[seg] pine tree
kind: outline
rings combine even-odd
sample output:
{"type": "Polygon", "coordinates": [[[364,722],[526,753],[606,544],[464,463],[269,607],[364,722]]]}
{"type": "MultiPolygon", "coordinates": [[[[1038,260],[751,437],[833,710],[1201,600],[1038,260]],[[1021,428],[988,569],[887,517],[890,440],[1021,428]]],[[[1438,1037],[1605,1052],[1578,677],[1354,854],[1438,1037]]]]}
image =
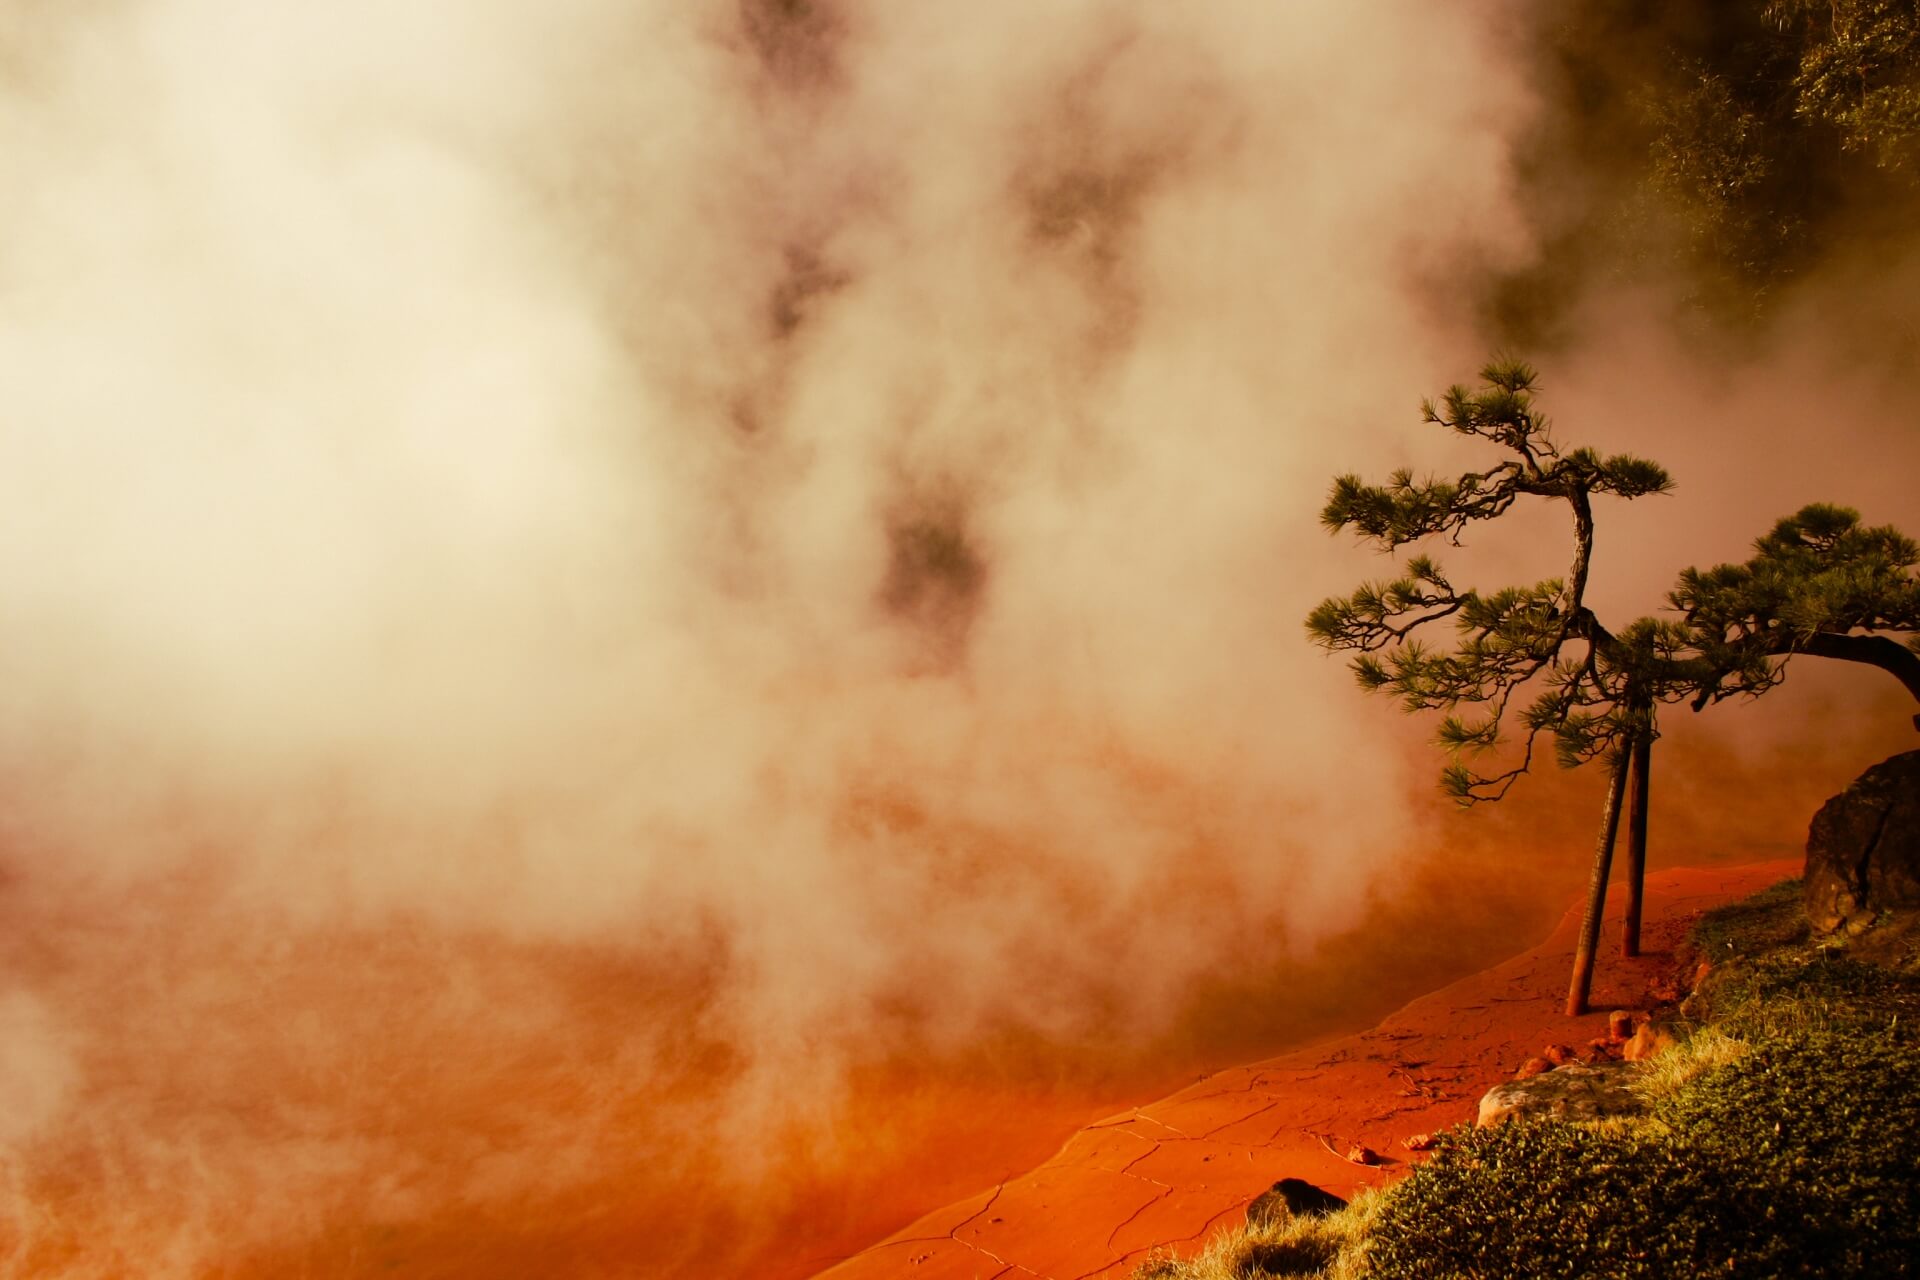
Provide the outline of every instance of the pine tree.
{"type": "Polygon", "coordinates": [[[1608,494],[1628,499],[1668,492],[1672,481],[1658,464],[1626,455],[1603,457],[1589,449],[1560,450],[1534,403],[1537,372],[1520,361],[1496,361],[1484,367],[1480,391],[1455,386],[1439,402],[1421,405],[1425,421],[1490,442],[1511,455],[1486,471],[1418,482],[1405,470],[1374,486],[1351,474],[1337,478],[1321,519],[1332,532],[1351,528],[1384,553],[1436,536],[1458,545],[1473,522],[1499,519],[1523,496],[1566,502],[1574,523],[1568,576],[1487,593],[1458,588],[1430,555],[1414,555],[1396,580],[1364,583],[1348,597],[1327,599],[1307,618],[1308,631],[1323,648],[1354,651],[1353,670],[1364,688],[1394,694],[1407,711],[1442,709],[1439,738],[1452,757],[1442,784],[1462,804],[1500,798],[1531,765],[1537,737],[1550,735],[1559,762],[1569,767],[1614,751],[1646,729],[1651,705],[1694,690],[1694,671],[1682,658],[1687,640],[1684,627],[1643,618],[1615,633],[1586,604],[1595,532],[1593,497],[1608,494]],[[1501,743],[1516,716],[1523,731],[1523,755],[1515,766],[1490,776],[1475,772],[1467,761],[1501,743]],[[1435,647],[1421,632],[1449,620],[1457,637],[1452,647],[1435,647]]]}
{"type": "Polygon", "coordinates": [[[1920,547],[1889,527],[1864,528],[1852,510],[1815,504],[1780,522],[1745,564],[1684,571],[1669,599],[1680,620],[1641,617],[1613,631],[1586,604],[1594,543],[1596,494],[1630,499],[1669,492],[1672,480],[1658,464],[1638,457],[1559,447],[1535,404],[1538,373],[1524,362],[1497,359],[1481,370],[1481,388],[1452,387],[1438,403],[1422,402],[1424,421],[1492,444],[1506,456],[1485,471],[1417,481],[1404,469],[1379,486],[1349,474],[1336,478],[1321,520],[1333,532],[1352,529],[1383,553],[1436,537],[1458,545],[1475,522],[1497,520],[1525,496],[1566,503],[1573,520],[1568,576],[1484,593],[1458,587],[1431,555],[1414,555],[1396,579],[1364,583],[1348,596],[1324,600],[1306,619],[1311,638],[1330,651],[1350,651],[1362,687],[1395,696],[1407,712],[1441,711],[1438,739],[1449,755],[1442,786],[1463,805],[1498,799],[1533,766],[1536,740],[1547,734],[1563,768],[1603,756],[1610,774],[1567,1012],[1584,1013],[1622,805],[1630,796],[1625,954],[1637,954],[1644,874],[1651,751],[1659,705],[1686,700],[1697,709],[1735,695],[1758,696],[1783,680],[1788,659],[1800,654],[1869,663],[1895,674],[1920,702],[1920,642],[1896,643],[1881,631],[1920,636],[1920,547]],[[1521,741],[1518,761],[1483,775],[1471,763],[1513,735],[1521,741]],[[1444,623],[1451,625],[1452,644],[1434,642],[1444,623]]]}

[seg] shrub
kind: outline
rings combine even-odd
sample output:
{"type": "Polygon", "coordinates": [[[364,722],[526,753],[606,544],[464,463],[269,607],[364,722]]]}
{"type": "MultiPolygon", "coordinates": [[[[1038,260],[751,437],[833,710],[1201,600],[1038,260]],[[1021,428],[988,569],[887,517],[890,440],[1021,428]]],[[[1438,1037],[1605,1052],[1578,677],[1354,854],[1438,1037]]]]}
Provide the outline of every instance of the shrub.
{"type": "Polygon", "coordinates": [[[1696,1212],[1673,1213],[1695,1188],[1682,1153],[1669,1144],[1626,1135],[1601,1135],[1572,1123],[1544,1120],[1449,1134],[1431,1161],[1412,1174],[1386,1198],[1366,1248],[1368,1275],[1395,1280],[1453,1280],[1458,1277],[1624,1277],[1647,1278],[1713,1273],[1696,1212]],[[1667,1200],[1661,1223],[1649,1221],[1649,1187],[1679,1188],[1683,1197],[1667,1200]]]}
{"type": "Polygon", "coordinates": [[[1673,1130],[1674,1141],[1699,1154],[1699,1163],[1724,1168],[1740,1180],[1729,1208],[1739,1208],[1751,1227],[1751,1260],[1781,1274],[1876,1277],[1911,1275],[1920,1256],[1920,1180],[1913,1143],[1920,1130],[1920,1049],[1887,1033],[1821,1031],[1756,1043],[1744,1057],[1705,1073],[1689,1087],[1661,1103],[1655,1114],[1673,1130]]]}
{"type": "Polygon", "coordinates": [[[1381,1280],[1435,1280],[1458,1277],[1659,1277],[1687,1275],[1893,1277],[1913,1275],[1920,1252],[1920,1181],[1911,1144],[1920,1127],[1920,1049],[1886,1033],[1824,1031],[1755,1043],[1747,1053],[1704,1072],[1659,1103],[1656,1127],[1609,1134],[1566,1123],[1542,1121],[1450,1135],[1434,1159],[1386,1196],[1366,1249],[1371,1274],[1381,1280]]]}

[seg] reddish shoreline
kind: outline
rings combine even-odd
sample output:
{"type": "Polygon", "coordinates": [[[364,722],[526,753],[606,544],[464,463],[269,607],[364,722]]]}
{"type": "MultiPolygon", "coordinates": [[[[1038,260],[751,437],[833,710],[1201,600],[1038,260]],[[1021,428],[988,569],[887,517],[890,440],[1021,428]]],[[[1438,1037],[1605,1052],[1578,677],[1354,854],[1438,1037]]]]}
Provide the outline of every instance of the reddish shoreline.
{"type": "Polygon", "coordinates": [[[1028,1276],[1054,1280],[1123,1277],[1156,1247],[1190,1252],[1215,1228],[1237,1221],[1247,1201],[1281,1177],[1303,1177],[1340,1194],[1391,1180],[1407,1168],[1400,1139],[1472,1118],[1479,1096],[1550,1042],[1578,1046],[1603,1033],[1609,1009],[1646,1007],[1648,989],[1671,970],[1674,949],[1698,913],[1799,873],[1798,858],[1736,866],[1662,871],[1648,876],[1643,955],[1630,961],[1618,955],[1617,900],[1595,978],[1592,1014],[1573,1020],[1561,1015],[1578,913],[1571,909],[1546,941],[1522,955],[1415,1000],[1373,1028],[1212,1075],[1166,1098],[1098,1121],[1073,1136],[1051,1159],[1025,1174],[941,1209],[823,1272],[820,1280],[989,1280],[1028,1276]],[[1328,1152],[1322,1138],[1339,1148],[1360,1142],[1388,1158],[1379,1169],[1354,1165],[1328,1152]]]}

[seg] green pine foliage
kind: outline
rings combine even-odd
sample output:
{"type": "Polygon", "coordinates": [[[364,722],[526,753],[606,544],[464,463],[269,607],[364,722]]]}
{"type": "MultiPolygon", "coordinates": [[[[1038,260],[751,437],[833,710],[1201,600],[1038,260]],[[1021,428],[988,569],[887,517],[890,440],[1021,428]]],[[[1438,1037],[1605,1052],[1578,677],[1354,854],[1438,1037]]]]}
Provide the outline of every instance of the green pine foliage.
{"type": "Polygon", "coordinates": [[[1563,343],[1573,333],[1578,300],[1605,284],[1651,285],[1686,305],[1685,327],[1708,326],[1718,341],[1752,339],[1797,292],[1791,285],[1837,263],[1870,262],[1904,250],[1920,207],[1920,0],[1561,0],[1525,7],[1519,21],[1542,103],[1516,154],[1516,178],[1540,235],[1540,254],[1496,280],[1486,294],[1491,328],[1517,343],[1563,343]]]}
{"type": "Polygon", "coordinates": [[[1890,526],[1865,526],[1854,509],[1814,503],[1784,519],[1756,543],[1756,554],[1745,563],[1684,570],[1668,601],[1682,616],[1714,673],[1700,691],[1702,700],[1762,692],[1783,677],[1785,667],[1772,659],[1820,648],[1819,637],[1882,631],[1906,633],[1908,648],[1920,653],[1920,546],[1890,526]]]}
{"type": "Polygon", "coordinates": [[[1306,619],[1310,636],[1328,650],[1353,652],[1353,671],[1364,689],[1392,694],[1408,712],[1439,710],[1438,742],[1450,754],[1442,786],[1463,803],[1499,797],[1530,766],[1536,738],[1548,734],[1563,765],[1588,760],[1647,727],[1650,701],[1670,696],[1675,676],[1664,667],[1681,642],[1674,629],[1648,620],[1615,637],[1584,604],[1595,494],[1634,498],[1667,492],[1672,480],[1658,464],[1637,457],[1558,447],[1536,405],[1537,371],[1523,361],[1500,358],[1483,367],[1479,389],[1456,386],[1421,407],[1424,421],[1487,442],[1506,455],[1485,471],[1420,480],[1402,469],[1377,486],[1351,474],[1336,478],[1321,519],[1331,532],[1350,529],[1385,553],[1431,537],[1459,544],[1471,525],[1499,518],[1526,496],[1567,503],[1574,521],[1574,544],[1568,576],[1486,592],[1456,586],[1431,555],[1413,555],[1396,579],[1362,583],[1351,595],[1324,600],[1306,619]],[[1469,761],[1501,744],[1513,719],[1519,722],[1524,757],[1511,769],[1483,776],[1469,761]],[[1431,644],[1415,633],[1444,621],[1454,630],[1452,646],[1431,644]]]}
{"type": "Polygon", "coordinates": [[[1689,700],[1696,710],[1729,696],[1762,694],[1784,678],[1786,660],[1800,653],[1870,663],[1891,672],[1920,697],[1920,547],[1890,526],[1866,526],[1851,509],[1815,503],[1776,524],[1744,564],[1684,570],[1668,601],[1679,618],[1643,617],[1611,630],[1585,604],[1596,531],[1595,496],[1637,499],[1670,491],[1673,481],[1655,461],[1557,445],[1536,403],[1538,372],[1522,361],[1502,359],[1483,367],[1479,389],[1456,386],[1421,407],[1425,422],[1484,441],[1501,454],[1492,467],[1449,479],[1397,471],[1377,486],[1351,474],[1336,477],[1320,519],[1331,532],[1348,530],[1388,554],[1434,538],[1458,546],[1476,524],[1497,520],[1525,497],[1566,504],[1573,524],[1567,575],[1485,591],[1457,584],[1431,553],[1410,554],[1397,577],[1363,582],[1350,594],[1323,600],[1305,619],[1310,638],[1328,650],[1347,654],[1362,688],[1391,696],[1409,713],[1438,711],[1436,740],[1448,756],[1440,781],[1463,804],[1498,798],[1532,766],[1536,742],[1544,736],[1564,768],[1613,753],[1638,736],[1654,736],[1660,704],[1689,700]],[[1505,768],[1481,772],[1476,761],[1512,739],[1519,749],[1505,768]],[[1904,649],[1885,632],[1910,636],[1904,649]]]}

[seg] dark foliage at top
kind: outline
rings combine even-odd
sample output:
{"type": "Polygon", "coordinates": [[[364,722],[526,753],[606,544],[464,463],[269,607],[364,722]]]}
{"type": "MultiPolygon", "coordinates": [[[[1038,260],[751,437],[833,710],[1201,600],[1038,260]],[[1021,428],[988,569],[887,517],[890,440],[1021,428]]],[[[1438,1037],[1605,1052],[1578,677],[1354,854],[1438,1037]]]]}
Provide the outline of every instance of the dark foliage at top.
{"type": "Polygon", "coordinates": [[[1505,281],[1490,301],[1505,336],[1531,343],[1547,339],[1559,306],[1595,276],[1689,280],[1697,302],[1725,316],[1763,316],[1783,285],[1815,267],[1843,236],[1850,243],[1907,237],[1920,204],[1920,4],[1913,0],[1577,0],[1547,8],[1539,29],[1540,81],[1549,106],[1522,157],[1523,178],[1536,196],[1546,243],[1542,263],[1505,281]]]}

